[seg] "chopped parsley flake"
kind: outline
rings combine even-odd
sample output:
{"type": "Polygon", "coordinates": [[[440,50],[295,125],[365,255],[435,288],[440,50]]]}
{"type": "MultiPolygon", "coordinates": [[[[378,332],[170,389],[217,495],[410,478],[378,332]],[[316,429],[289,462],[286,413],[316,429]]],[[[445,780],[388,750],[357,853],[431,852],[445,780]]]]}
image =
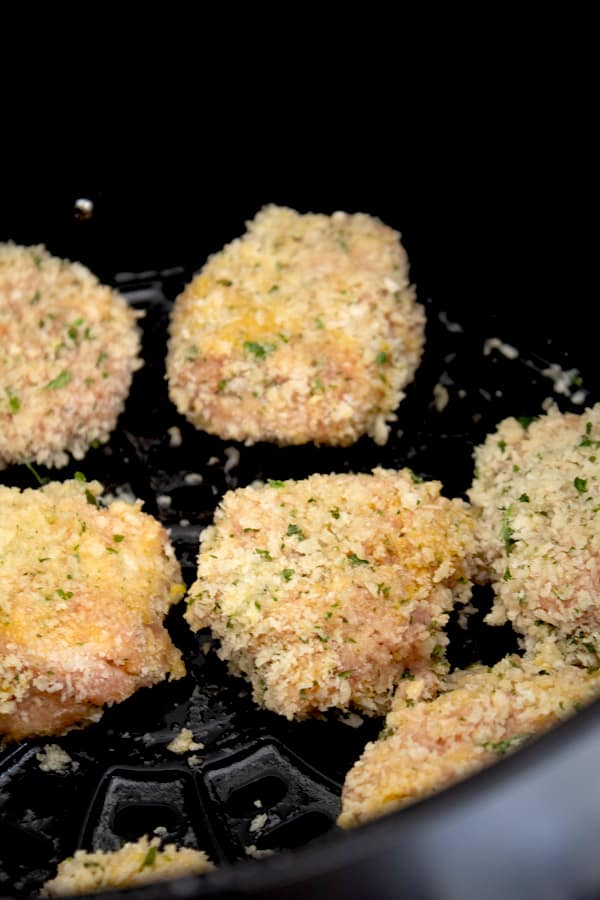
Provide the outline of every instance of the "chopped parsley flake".
{"type": "Polygon", "coordinates": [[[385,365],[389,363],[389,354],[383,351],[377,353],[375,361],[377,365],[385,365]]]}
{"type": "Polygon", "coordinates": [[[316,316],[315,321],[315,325],[317,329],[322,329],[324,328],[324,324],[321,318],[316,316]]]}
{"type": "Polygon", "coordinates": [[[503,452],[505,451],[507,445],[505,440],[499,440],[497,444],[498,448],[503,452]]]}
{"type": "Polygon", "coordinates": [[[87,483],[87,479],[85,475],[85,474],[80,471],[76,471],[74,474],[74,479],[78,481],[83,483],[87,483]]]}
{"type": "Polygon", "coordinates": [[[62,388],[69,384],[72,378],[71,373],[67,370],[63,370],[59,375],[48,383],[44,388],[53,390],[62,388]]]}
{"type": "Polygon", "coordinates": [[[271,560],[272,558],[269,551],[265,549],[262,549],[256,548],[254,552],[262,558],[267,560],[271,560]]]}
{"type": "Polygon", "coordinates": [[[220,278],[222,279],[217,279],[217,284],[228,287],[232,286],[233,282],[229,279],[225,278],[220,278]]]}
{"type": "Polygon", "coordinates": [[[113,537],[114,542],[119,543],[123,541],[124,539],[124,535],[118,534],[114,534],[113,537]]]}
{"type": "Polygon", "coordinates": [[[265,359],[267,355],[275,350],[276,346],[273,344],[268,343],[262,344],[250,341],[246,341],[244,344],[244,348],[258,359],[265,359]]]}
{"type": "Polygon", "coordinates": [[[88,504],[92,505],[98,508],[100,504],[99,503],[95,495],[88,489],[86,489],[85,494],[88,504]]]}
{"type": "Polygon", "coordinates": [[[140,871],[146,867],[150,867],[154,865],[156,859],[157,853],[157,846],[151,846],[148,850],[145,856],[141,866],[140,871]]]}
{"type": "Polygon", "coordinates": [[[277,488],[283,488],[284,486],[284,482],[280,480],[270,479],[269,478],[267,483],[270,487],[277,488]]]}
{"type": "Polygon", "coordinates": [[[369,565],[369,561],[365,559],[359,558],[356,553],[352,552],[347,553],[347,557],[353,567],[361,565],[369,565]]]}
{"type": "Polygon", "coordinates": [[[295,573],[295,570],[286,568],[287,569],[282,570],[281,575],[284,580],[284,581],[289,582],[295,573]]]}
{"type": "Polygon", "coordinates": [[[522,493],[519,498],[519,502],[529,503],[530,499],[527,493],[522,493]]]}
{"type": "Polygon", "coordinates": [[[578,492],[583,493],[587,492],[587,479],[583,479],[577,476],[574,480],[574,486],[578,492]]]}
{"type": "Polygon", "coordinates": [[[302,530],[298,525],[294,524],[289,524],[287,529],[286,536],[297,536],[300,541],[306,539],[306,536],[302,530]]]}
{"type": "Polygon", "coordinates": [[[335,507],[330,510],[330,513],[332,517],[336,520],[340,518],[340,513],[339,508],[335,507]]]}
{"type": "Polygon", "coordinates": [[[57,589],[56,592],[58,596],[62,599],[67,600],[72,598],[73,594],[73,592],[69,591],[65,591],[62,589],[57,589]]]}
{"type": "Polygon", "coordinates": [[[13,393],[11,389],[6,389],[9,405],[12,412],[15,413],[19,412],[21,406],[20,401],[17,395],[13,393]]]}

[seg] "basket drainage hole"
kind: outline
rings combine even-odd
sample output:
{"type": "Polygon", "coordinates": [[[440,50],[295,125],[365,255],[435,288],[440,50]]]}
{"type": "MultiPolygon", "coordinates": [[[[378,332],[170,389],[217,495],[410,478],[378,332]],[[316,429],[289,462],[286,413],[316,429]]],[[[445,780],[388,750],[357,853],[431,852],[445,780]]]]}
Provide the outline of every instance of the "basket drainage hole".
{"type": "Polygon", "coordinates": [[[324,834],[333,827],[333,820],[323,812],[312,811],[301,815],[294,819],[275,828],[258,841],[257,845],[259,849],[283,849],[299,847],[324,834]]]}
{"type": "Polygon", "coordinates": [[[115,834],[128,841],[135,841],[144,835],[149,835],[158,827],[165,828],[167,833],[171,837],[178,835],[182,828],[182,819],[178,811],[166,804],[137,804],[124,806],[116,812],[112,824],[112,829],[115,834]]]}
{"type": "Polygon", "coordinates": [[[266,776],[231,792],[227,801],[227,808],[230,814],[237,817],[254,816],[262,809],[268,809],[280,802],[286,795],[288,791],[288,786],[282,779],[275,776],[266,776]]]}

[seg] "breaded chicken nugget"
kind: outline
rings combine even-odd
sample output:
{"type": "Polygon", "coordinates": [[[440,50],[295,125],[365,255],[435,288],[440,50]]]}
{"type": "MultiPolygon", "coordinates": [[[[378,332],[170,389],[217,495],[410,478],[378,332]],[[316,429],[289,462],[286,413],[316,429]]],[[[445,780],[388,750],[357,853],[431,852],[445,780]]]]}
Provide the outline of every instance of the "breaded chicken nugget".
{"type": "Polygon", "coordinates": [[[37,491],[0,487],[0,733],[17,740],[29,735],[59,733],[81,722],[98,720],[103,705],[125,699],[139,688],[163,680],[169,671],[173,679],[185,674],[181,659],[162,623],[169,607],[185,593],[179,567],[162,526],[137,505],[116,501],[106,509],[97,506],[101,485],[76,480],[64,483],[51,483],[37,491]]]}
{"type": "Polygon", "coordinates": [[[374,716],[387,711],[393,689],[405,670],[428,673],[443,661],[446,638],[441,630],[455,601],[469,598],[470,556],[474,549],[474,523],[466,503],[441,497],[439,482],[417,483],[410,470],[396,471],[377,469],[371,474],[314,475],[302,481],[273,482],[228,492],[216,512],[214,525],[203,531],[197,581],[190,590],[186,619],[194,630],[209,626],[221,642],[220,656],[229,661],[230,670],[250,677],[256,702],[291,719],[334,707],[354,707],[374,716]]]}
{"type": "Polygon", "coordinates": [[[141,364],[138,355],[140,345],[135,313],[118,293],[103,285],[84,266],[52,257],[43,246],[22,247],[9,243],[0,245],[0,470],[13,462],[31,461],[50,466],[65,466],[70,452],[76,459],[82,458],[92,442],[107,440],[124,405],[134,372],[141,364]]]}
{"type": "Polygon", "coordinates": [[[511,656],[491,668],[479,666],[454,674],[447,679],[443,693],[430,702],[416,702],[404,693],[395,698],[382,735],[377,741],[367,744],[362,756],[347,775],[343,789],[340,825],[349,827],[416,801],[490,764],[506,753],[515,750],[528,739],[568,716],[581,704],[590,700],[600,692],[600,675],[564,663],[552,671],[540,669],[538,661],[511,656]]]}
{"type": "Polygon", "coordinates": [[[45,884],[41,897],[49,898],[80,895],[92,892],[137,886],[167,879],[200,874],[212,870],[214,866],[203,851],[168,844],[161,848],[158,836],[150,840],[143,836],[136,842],[128,842],[120,850],[112,852],[78,850],[75,855],[59,863],[57,875],[45,884]]]}
{"type": "Polygon", "coordinates": [[[301,215],[291,209],[267,206],[249,223],[247,233],[213,256],[178,299],[173,310],[167,367],[170,397],[176,406],[195,426],[225,438],[253,442],[263,440],[283,444],[317,443],[348,446],[365,433],[384,444],[404,387],[412,380],[423,348],[424,313],[409,285],[407,257],[395,231],[366,214],[301,215]]]}
{"type": "Polygon", "coordinates": [[[510,619],[516,629],[527,636],[530,643],[553,634],[571,661],[597,666],[600,643],[600,404],[580,415],[562,414],[555,410],[532,422],[506,419],[476,452],[476,477],[469,493],[472,502],[480,511],[478,534],[482,556],[493,573],[496,604],[489,619],[494,625],[510,619]]]}

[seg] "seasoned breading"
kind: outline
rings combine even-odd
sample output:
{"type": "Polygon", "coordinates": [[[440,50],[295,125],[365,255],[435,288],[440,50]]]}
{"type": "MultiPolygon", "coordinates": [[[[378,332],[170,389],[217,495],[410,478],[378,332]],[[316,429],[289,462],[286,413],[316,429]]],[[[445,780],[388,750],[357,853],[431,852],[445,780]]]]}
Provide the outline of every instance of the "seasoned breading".
{"type": "Polygon", "coordinates": [[[229,661],[231,671],[250,677],[256,702],[291,719],[334,707],[355,707],[373,716],[387,711],[394,686],[406,669],[431,675],[433,668],[443,668],[446,638],[442,631],[454,602],[469,598],[470,557],[474,549],[474,523],[466,503],[441,497],[439,482],[419,483],[409,469],[399,472],[377,469],[371,474],[314,475],[302,481],[271,482],[227,493],[216,512],[214,525],[203,531],[197,581],[190,590],[186,619],[194,630],[210,626],[221,642],[220,656],[229,661]]]}
{"type": "Polygon", "coordinates": [[[200,874],[211,870],[215,867],[203,851],[169,844],[160,849],[160,840],[157,836],[151,840],[143,836],[136,842],[126,843],[120,850],[111,852],[77,850],[75,855],[59,863],[57,875],[45,884],[42,895],[47,898],[80,895],[93,892],[137,886],[168,879],[200,874]]]}
{"type": "Polygon", "coordinates": [[[71,453],[76,459],[82,458],[93,441],[107,441],[124,406],[134,372],[141,364],[138,355],[140,342],[135,313],[118,293],[100,283],[84,266],[53,257],[41,246],[24,247],[0,243],[0,469],[12,463],[31,461],[50,466],[65,466],[71,453]]]}
{"type": "Polygon", "coordinates": [[[171,400],[195,426],[225,438],[253,442],[263,440],[283,444],[317,443],[348,446],[364,433],[384,444],[404,387],[412,380],[423,348],[424,314],[408,282],[408,262],[396,232],[366,214],[301,215],[291,209],[267,206],[249,223],[247,233],[213,256],[178,299],[173,310],[167,367],[171,400]]]}
{"type": "Polygon", "coordinates": [[[15,740],[29,735],[59,733],[83,721],[97,720],[104,704],[123,700],[141,687],[158,682],[170,673],[172,678],[182,677],[185,668],[162,623],[170,606],[184,594],[180,570],[166,534],[158,522],[141,511],[140,505],[115,501],[107,509],[96,506],[102,485],[75,480],[64,483],[51,483],[40,489],[22,491],[0,486],[0,728],[0,732],[15,740]]]}
{"type": "Polygon", "coordinates": [[[570,661],[597,666],[600,646],[600,404],[580,415],[562,414],[555,410],[530,423],[506,419],[476,452],[477,475],[469,494],[474,505],[479,508],[478,536],[482,555],[492,572],[496,597],[495,607],[488,620],[498,625],[508,618],[519,632],[526,635],[529,644],[553,635],[570,661]]]}
{"type": "Polygon", "coordinates": [[[539,669],[539,660],[510,656],[491,668],[479,666],[454,674],[447,679],[443,693],[429,702],[412,700],[405,692],[395,697],[382,737],[367,745],[362,756],[347,775],[342,796],[342,809],[338,824],[349,827],[421,799],[490,764],[506,753],[515,750],[527,740],[571,714],[581,704],[589,701],[600,692],[600,674],[561,663],[554,670],[539,669]]]}

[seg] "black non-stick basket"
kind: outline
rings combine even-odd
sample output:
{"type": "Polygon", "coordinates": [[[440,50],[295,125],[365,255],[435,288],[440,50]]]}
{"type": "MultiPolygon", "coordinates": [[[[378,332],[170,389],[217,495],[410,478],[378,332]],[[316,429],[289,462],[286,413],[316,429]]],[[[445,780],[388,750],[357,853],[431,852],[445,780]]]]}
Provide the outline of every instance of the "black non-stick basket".
{"type": "MultiPolygon", "coordinates": [[[[539,415],[544,400],[551,396],[563,410],[581,411],[598,397],[597,372],[589,352],[590,338],[577,325],[577,302],[544,271],[533,285],[531,270],[553,254],[516,227],[510,240],[495,217],[502,199],[484,216],[473,185],[466,208],[464,193],[439,192],[439,187],[325,184],[294,189],[275,182],[222,193],[214,186],[137,193],[75,191],[21,198],[16,192],[4,210],[1,238],[26,243],[45,242],[52,253],[80,260],[123,293],[136,309],[142,310],[144,368],[136,374],[126,408],[110,441],[68,468],[39,474],[64,480],[78,468],[112,492],[131,491],[169,530],[189,586],[195,575],[198,540],[224,492],[259,479],[303,478],[315,472],[366,472],[379,465],[391,468],[409,466],[422,477],[442,480],[446,496],[462,496],[472,480],[472,450],[503,417],[539,415]],[[420,299],[428,315],[425,355],[384,448],[365,438],[350,448],[245,446],[197,432],[176,411],[167,396],[164,368],[168,319],[173,300],[207,256],[243,230],[243,222],[267,202],[285,203],[303,211],[361,210],[377,215],[403,233],[420,299]],[[575,370],[570,393],[557,395],[550,364],[575,370]],[[436,384],[448,391],[447,406],[436,403],[436,384]],[[75,202],[81,194],[93,201],[93,213],[75,202]],[[182,442],[172,441],[172,426],[180,428],[182,442]],[[563,299],[560,312],[552,311],[549,302],[563,299]]],[[[181,605],[168,616],[169,631],[184,654],[189,674],[182,680],[146,689],[107,711],[99,723],[59,738],[27,740],[0,750],[0,896],[32,897],[62,859],[80,848],[109,850],[156,830],[167,840],[206,850],[218,869],[206,876],[156,884],[125,894],[138,899],[203,897],[294,898],[457,898],[591,897],[600,895],[600,790],[596,774],[600,745],[600,711],[595,704],[546,736],[466,782],[376,822],[344,834],[335,826],[343,777],[383,723],[331,713],[322,719],[293,724],[254,705],[247,682],[230,676],[216,654],[209,630],[194,636],[183,621],[181,605]],[[184,726],[205,746],[192,765],[166,747],[184,726]],[[41,771],[38,754],[48,743],[59,744],[72,758],[66,772],[41,771]]],[[[453,614],[449,625],[451,666],[461,667],[478,660],[491,664],[519,647],[510,626],[491,628],[483,622],[491,601],[488,589],[475,589],[476,612],[465,632],[453,614]]],[[[14,466],[0,473],[2,484],[34,487],[30,471],[14,466]]]]}

